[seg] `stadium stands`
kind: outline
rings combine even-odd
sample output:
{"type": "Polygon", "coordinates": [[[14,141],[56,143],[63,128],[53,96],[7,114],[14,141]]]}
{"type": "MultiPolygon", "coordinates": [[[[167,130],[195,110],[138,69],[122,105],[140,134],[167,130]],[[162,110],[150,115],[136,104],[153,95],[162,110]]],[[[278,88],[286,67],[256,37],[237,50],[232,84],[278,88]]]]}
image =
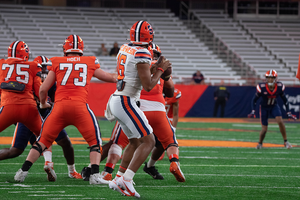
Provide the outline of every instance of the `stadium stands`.
{"type": "Polygon", "coordinates": [[[218,11],[214,10],[210,12],[206,10],[193,10],[194,15],[198,17],[199,21],[215,34],[213,35],[222,41],[234,52],[239,55],[243,62],[253,67],[259,77],[264,78],[265,72],[271,69],[275,69],[279,73],[279,77],[287,84],[294,84],[299,82],[295,77],[298,65],[298,61],[300,45],[299,44],[300,34],[296,31],[300,30],[299,20],[297,21],[286,20],[246,19],[234,20],[220,10],[218,11]]]}
{"type": "MultiPolygon", "coordinates": [[[[141,19],[149,21],[155,29],[155,42],[161,47],[163,54],[173,63],[173,74],[175,83],[189,83],[194,72],[199,69],[206,77],[206,83],[214,85],[222,79],[227,83],[242,85],[247,83],[245,77],[225,61],[194,33],[177,17],[168,9],[123,9],[72,7],[56,7],[9,5],[2,4],[0,10],[0,40],[3,45],[0,46],[0,56],[6,55],[8,45],[15,40],[23,40],[29,45],[33,58],[39,55],[50,57],[62,55],[61,46],[63,39],[70,34],[79,34],[85,42],[85,55],[94,55],[103,42],[109,51],[115,41],[122,45],[128,37],[128,30],[134,22],[141,19]]],[[[274,20],[270,21],[241,20],[235,21],[222,11],[218,10],[193,10],[194,15],[197,16],[202,25],[206,26],[209,30],[233,52],[239,57],[244,64],[254,69],[256,74],[263,78],[265,72],[271,68],[277,70],[281,78],[289,79],[288,84],[296,84],[295,74],[298,61],[298,51],[300,36],[297,32],[300,28],[297,22],[278,21],[274,20]]],[[[115,71],[116,61],[114,57],[98,56],[102,69],[111,72],[115,71]]]]}
{"type": "MultiPolygon", "coordinates": [[[[83,39],[85,43],[85,55],[93,55],[103,42],[109,50],[115,41],[120,45],[126,42],[128,35],[128,30],[134,22],[141,19],[149,21],[155,29],[155,41],[161,48],[164,54],[173,64],[173,69],[174,81],[178,83],[190,79],[196,70],[200,70],[205,76],[208,83],[214,84],[223,79],[228,83],[241,85],[247,82],[234,72],[220,59],[202,42],[172,13],[167,9],[142,9],[138,10],[134,9],[83,8],[63,7],[23,6],[17,5],[1,5],[0,14],[3,24],[2,35],[11,40],[7,44],[16,39],[23,40],[28,43],[33,57],[40,55],[46,55],[47,57],[60,56],[62,40],[71,33],[80,35],[83,39]]],[[[115,58],[99,56],[101,67],[108,71],[115,71],[115,58]]],[[[0,52],[6,53],[5,45],[0,47],[0,52]]]]}

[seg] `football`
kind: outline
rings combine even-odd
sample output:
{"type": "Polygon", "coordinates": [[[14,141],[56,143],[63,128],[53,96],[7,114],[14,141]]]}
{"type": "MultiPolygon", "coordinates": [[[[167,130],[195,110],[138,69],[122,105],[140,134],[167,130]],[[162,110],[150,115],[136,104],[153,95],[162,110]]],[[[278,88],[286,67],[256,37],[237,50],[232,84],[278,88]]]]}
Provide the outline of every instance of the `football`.
{"type": "Polygon", "coordinates": [[[166,81],[168,81],[171,76],[172,72],[172,68],[170,67],[168,67],[161,76],[162,79],[166,81]]]}

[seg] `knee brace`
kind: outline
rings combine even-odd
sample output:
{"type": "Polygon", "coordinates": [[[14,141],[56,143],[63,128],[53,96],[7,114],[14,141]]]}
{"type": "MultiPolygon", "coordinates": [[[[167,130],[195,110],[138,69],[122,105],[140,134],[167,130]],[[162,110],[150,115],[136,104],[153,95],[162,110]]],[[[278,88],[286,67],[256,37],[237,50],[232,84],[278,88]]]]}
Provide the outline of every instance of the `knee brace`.
{"type": "Polygon", "coordinates": [[[102,156],[102,147],[99,145],[94,145],[90,147],[87,148],[90,149],[90,153],[91,152],[95,151],[101,154],[102,156]]]}
{"type": "Polygon", "coordinates": [[[112,144],[109,150],[108,154],[115,154],[121,157],[122,153],[122,149],[119,145],[115,144],[112,144]]]}
{"type": "Polygon", "coordinates": [[[178,144],[172,143],[170,144],[169,144],[165,150],[167,150],[169,147],[174,146],[178,148],[178,144]]]}
{"type": "Polygon", "coordinates": [[[41,156],[42,153],[46,148],[43,150],[41,146],[38,142],[36,142],[32,145],[31,149],[34,149],[40,153],[41,156]]]}

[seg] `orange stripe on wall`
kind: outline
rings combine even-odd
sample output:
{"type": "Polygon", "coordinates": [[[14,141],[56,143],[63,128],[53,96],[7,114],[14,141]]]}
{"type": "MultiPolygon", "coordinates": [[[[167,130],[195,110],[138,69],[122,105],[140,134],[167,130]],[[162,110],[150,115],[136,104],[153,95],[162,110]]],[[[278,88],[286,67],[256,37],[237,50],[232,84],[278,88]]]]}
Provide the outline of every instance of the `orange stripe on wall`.
{"type": "Polygon", "coordinates": [[[116,84],[114,83],[90,83],[88,99],[88,103],[90,107],[96,116],[100,116],[102,117],[104,116],[104,112],[106,108],[106,105],[109,99],[110,95],[114,93],[116,89],[116,84]]]}
{"type": "MultiPolygon", "coordinates": [[[[109,99],[110,95],[114,93],[116,89],[116,84],[114,83],[99,83],[92,82],[90,85],[88,98],[88,102],[90,107],[93,111],[96,116],[103,117],[104,115],[104,110],[106,109],[106,105],[109,99]]],[[[207,88],[209,86],[205,85],[175,85],[175,88],[178,88],[182,93],[181,100],[180,98],[179,105],[179,117],[184,117],[186,114],[200,97],[207,88]]]]}

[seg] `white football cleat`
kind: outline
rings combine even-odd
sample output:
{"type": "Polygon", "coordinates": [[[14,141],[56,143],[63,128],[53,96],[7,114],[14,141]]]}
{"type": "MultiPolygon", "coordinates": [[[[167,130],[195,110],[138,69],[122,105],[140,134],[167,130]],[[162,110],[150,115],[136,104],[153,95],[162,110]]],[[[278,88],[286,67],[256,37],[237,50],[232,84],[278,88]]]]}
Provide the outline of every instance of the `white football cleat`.
{"type": "Polygon", "coordinates": [[[261,149],[262,148],[262,144],[259,143],[256,147],[256,149],[261,149]]]}
{"type": "Polygon", "coordinates": [[[123,195],[124,196],[132,196],[129,194],[130,193],[126,191],[125,188],[121,188],[121,186],[119,186],[117,182],[120,178],[121,177],[117,177],[111,181],[109,181],[109,188],[117,191],[123,195]]]}
{"type": "Polygon", "coordinates": [[[53,166],[53,162],[46,161],[44,166],[44,170],[47,174],[47,177],[48,181],[53,182],[55,182],[57,178],[57,176],[54,170],[53,166]]]}
{"type": "Polygon", "coordinates": [[[292,146],[288,141],[284,143],[284,145],[287,149],[291,149],[292,147],[292,146]]]}
{"type": "Polygon", "coordinates": [[[94,173],[96,174],[91,174],[89,179],[89,183],[92,184],[109,184],[109,181],[103,179],[101,175],[99,174],[101,173],[94,173]]]}
{"type": "Polygon", "coordinates": [[[117,179],[116,184],[122,189],[124,189],[123,193],[124,192],[127,197],[129,193],[130,196],[133,196],[137,198],[140,198],[139,192],[138,194],[133,185],[133,183],[134,183],[132,179],[127,181],[126,179],[125,181],[123,176],[121,176],[121,177],[117,179]]]}
{"type": "Polygon", "coordinates": [[[69,172],[68,175],[70,178],[78,179],[82,179],[82,176],[76,171],[72,172],[74,173],[69,172]]]}
{"type": "Polygon", "coordinates": [[[19,182],[23,182],[28,174],[28,171],[22,171],[22,169],[19,169],[16,173],[15,177],[14,175],[14,180],[19,182]]]}

